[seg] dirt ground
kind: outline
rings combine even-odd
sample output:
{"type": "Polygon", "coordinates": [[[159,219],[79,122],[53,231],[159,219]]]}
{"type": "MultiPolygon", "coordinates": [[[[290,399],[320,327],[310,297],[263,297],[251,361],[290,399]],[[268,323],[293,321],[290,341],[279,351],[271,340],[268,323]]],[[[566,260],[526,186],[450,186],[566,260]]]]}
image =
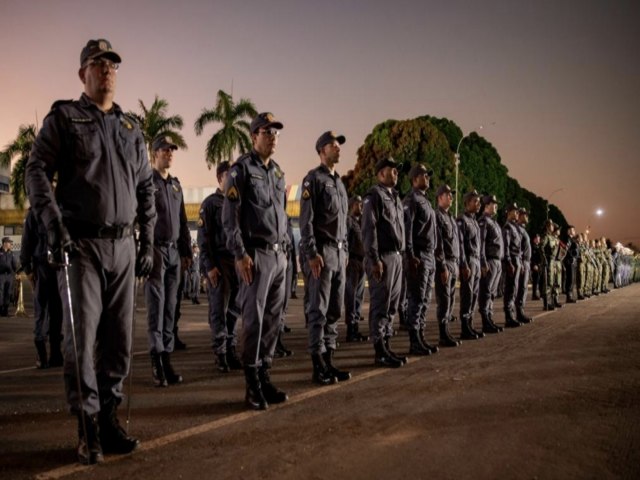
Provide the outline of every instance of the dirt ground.
{"type": "MultiPolygon", "coordinates": [[[[336,364],[353,372],[353,380],[328,387],[313,386],[300,300],[293,300],[287,323],[294,329],[284,339],[295,355],[275,362],[272,381],[289,393],[290,401],[265,412],[249,412],[243,406],[244,382],[240,371],[222,375],[214,368],[204,295],[199,306],[184,301],[181,334],[189,349],[174,354],[174,366],[186,378],[183,385],[158,390],[151,385],[150,361],[146,352],[145,309],[138,308],[133,373],[131,432],[142,440],[141,448],[129,456],[107,456],[104,464],[85,468],[75,464],[76,420],[66,412],[61,369],[35,370],[31,318],[0,318],[0,479],[34,478],[273,479],[498,479],[640,478],[640,285],[635,285],[551,312],[542,312],[541,302],[529,302],[528,311],[537,318],[533,324],[444,350],[432,357],[412,357],[408,365],[394,371],[374,368],[372,345],[342,343],[336,355],[336,364]]],[[[408,351],[407,333],[402,331],[391,342],[396,352],[408,351]]],[[[429,315],[428,338],[436,341],[433,307],[429,315]]],[[[27,311],[31,315],[30,292],[26,292],[27,311]]],[[[120,415],[123,422],[127,412],[121,406],[120,415]]],[[[459,334],[458,322],[452,331],[459,334]]]]}

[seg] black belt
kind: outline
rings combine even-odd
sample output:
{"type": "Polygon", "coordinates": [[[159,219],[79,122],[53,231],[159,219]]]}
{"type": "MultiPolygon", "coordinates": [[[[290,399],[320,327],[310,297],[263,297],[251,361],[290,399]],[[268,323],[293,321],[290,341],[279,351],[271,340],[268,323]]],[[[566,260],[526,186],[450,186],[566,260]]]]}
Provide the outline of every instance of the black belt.
{"type": "Polygon", "coordinates": [[[379,256],[382,256],[391,254],[395,255],[399,255],[403,254],[403,251],[397,250],[389,250],[387,251],[383,251],[379,253],[379,256]]]}
{"type": "Polygon", "coordinates": [[[172,241],[162,241],[154,240],[154,243],[156,246],[168,248],[177,247],[177,243],[172,241]]]}
{"type": "Polygon", "coordinates": [[[487,256],[487,259],[494,260],[501,260],[501,258],[500,257],[492,256],[487,256]]]}
{"type": "Polygon", "coordinates": [[[329,239],[325,240],[319,241],[320,245],[327,245],[335,247],[339,249],[341,249],[346,246],[346,242],[341,241],[337,241],[329,239]]]}
{"type": "Polygon", "coordinates": [[[132,225],[104,226],[81,222],[66,221],[65,224],[72,238],[85,238],[108,239],[121,239],[133,235],[134,230],[132,225]]]}
{"type": "Polygon", "coordinates": [[[350,254],[349,257],[349,259],[357,260],[358,261],[362,261],[364,260],[364,256],[356,254],[350,254]]]}
{"type": "Polygon", "coordinates": [[[266,242],[257,241],[253,241],[247,246],[250,248],[256,248],[274,251],[277,252],[286,250],[284,243],[276,243],[274,244],[266,242]]]}

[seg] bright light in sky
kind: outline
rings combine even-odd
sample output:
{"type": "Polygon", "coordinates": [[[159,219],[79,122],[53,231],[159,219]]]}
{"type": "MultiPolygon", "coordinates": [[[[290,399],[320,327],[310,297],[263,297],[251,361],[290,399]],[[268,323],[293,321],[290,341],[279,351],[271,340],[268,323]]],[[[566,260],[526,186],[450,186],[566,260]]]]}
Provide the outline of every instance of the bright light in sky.
{"type": "Polygon", "coordinates": [[[595,213],[598,217],[602,216],[604,214],[604,210],[599,208],[599,209],[596,210],[595,213]]]}

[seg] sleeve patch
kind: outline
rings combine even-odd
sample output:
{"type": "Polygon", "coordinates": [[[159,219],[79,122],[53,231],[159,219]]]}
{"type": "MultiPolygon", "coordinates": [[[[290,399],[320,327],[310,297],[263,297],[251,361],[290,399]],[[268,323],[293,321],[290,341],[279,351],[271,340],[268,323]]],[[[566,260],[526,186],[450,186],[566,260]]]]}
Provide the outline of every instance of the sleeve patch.
{"type": "Polygon", "coordinates": [[[303,191],[302,198],[305,200],[309,199],[311,196],[309,189],[306,189],[303,191]]]}
{"type": "Polygon", "coordinates": [[[233,201],[237,201],[239,197],[239,194],[237,189],[235,186],[231,186],[227,191],[226,196],[229,200],[233,201]]]}

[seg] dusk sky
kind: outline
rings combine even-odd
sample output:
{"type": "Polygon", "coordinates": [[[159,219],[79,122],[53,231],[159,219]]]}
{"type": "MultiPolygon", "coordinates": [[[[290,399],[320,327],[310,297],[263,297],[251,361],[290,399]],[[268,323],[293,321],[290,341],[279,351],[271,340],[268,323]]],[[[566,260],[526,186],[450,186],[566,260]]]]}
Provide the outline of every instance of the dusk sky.
{"type": "Polygon", "coordinates": [[[54,100],[78,98],[83,88],[78,76],[80,50],[89,38],[107,38],[122,57],[115,100],[126,110],[138,110],[138,98],[150,106],[156,94],[169,101],[169,114],[182,114],[188,150],[176,153],[173,172],[186,187],[215,185],[215,174],[206,167],[203,149],[217,127],[209,125],[202,136],[196,137],[192,125],[203,108],[213,108],[218,89],[252,100],[260,111],[271,111],[285,124],[275,157],[284,170],[288,183],[300,183],[305,173],[319,162],[313,146],[319,134],[330,129],[347,136],[338,170],[343,174],[354,167],[357,149],[375,125],[387,119],[408,119],[427,114],[453,120],[467,133],[484,125],[480,133],[496,147],[511,175],[528,189],[556,203],[579,232],[591,225],[594,235],[608,235],[615,241],[640,243],[640,211],[637,200],[640,171],[637,117],[640,113],[640,4],[637,0],[533,1],[409,1],[333,1],[215,1],[68,1],[0,0],[0,41],[3,65],[0,74],[0,148],[14,139],[21,124],[41,122],[54,100]],[[599,208],[605,212],[599,219],[594,212],[599,208]]]}

